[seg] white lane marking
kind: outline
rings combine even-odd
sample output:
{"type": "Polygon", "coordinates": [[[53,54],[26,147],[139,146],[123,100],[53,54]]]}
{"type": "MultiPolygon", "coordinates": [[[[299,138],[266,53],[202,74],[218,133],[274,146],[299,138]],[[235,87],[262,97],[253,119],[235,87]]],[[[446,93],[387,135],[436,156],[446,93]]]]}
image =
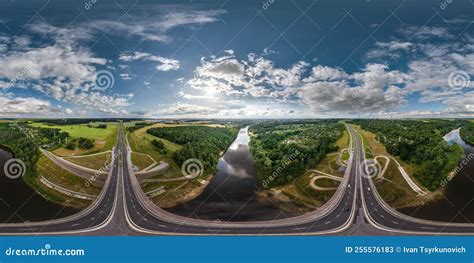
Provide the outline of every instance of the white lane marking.
{"type": "Polygon", "coordinates": [[[305,227],[297,227],[293,228],[293,230],[303,230],[307,228],[305,227]]]}
{"type": "Polygon", "coordinates": [[[431,227],[420,227],[423,229],[434,230],[437,228],[431,227]]]}
{"type": "Polygon", "coordinates": [[[392,221],[393,223],[398,225],[399,223],[395,221],[392,221]]]}
{"type": "Polygon", "coordinates": [[[80,224],[81,223],[77,223],[72,225],[74,227],[75,226],[79,226],[80,224]]]}
{"type": "Polygon", "coordinates": [[[331,223],[331,221],[327,221],[327,222],[324,223],[327,224],[331,223]]]}

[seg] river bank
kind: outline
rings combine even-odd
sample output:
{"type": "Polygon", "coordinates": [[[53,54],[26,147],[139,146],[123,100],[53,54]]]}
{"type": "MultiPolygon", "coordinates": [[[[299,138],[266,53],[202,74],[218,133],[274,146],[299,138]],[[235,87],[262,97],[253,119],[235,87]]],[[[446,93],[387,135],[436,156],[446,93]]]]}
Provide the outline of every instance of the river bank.
{"type": "Polygon", "coordinates": [[[262,189],[261,183],[258,181],[254,162],[248,144],[250,140],[248,133],[248,127],[241,129],[237,137],[224,154],[219,160],[217,167],[218,171],[201,193],[201,194],[194,199],[171,208],[166,208],[167,211],[183,216],[209,220],[234,221],[249,221],[268,220],[291,217],[300,214],[296,212],[289,212],[281,209],[269,199],[263,198],[259,193],[262,189]]]}
{"type": "Polygon", "coordinates": [[[463,148],[464,154],[455,170],[453,175],[443,182],[442,188],[438,190],[440,197],[421,205],[399,209],[399,211],[408,215],[423,219],[448,222],[469,223],[474,222],[474,204],[470,201],[474,199],[474,193],[472,190],[474,187],[474,147],[465,142],[461,137],[458,128],[443,136],[448,143],[455,143],[463,148]]]}
{"type": "Polygon", "coordinates": [[[20,178],[15,179],[11,179],[6,176],[3,168],[6,162],[14,157],[14,153],[7,147],[0,147],[0,222],[5,223],[14,223],[42,221],[51,219],[60,218],[74,214],[78,212],[78,210],[60,205],[45,199],[42,195],[38,193],[20,178]]]}

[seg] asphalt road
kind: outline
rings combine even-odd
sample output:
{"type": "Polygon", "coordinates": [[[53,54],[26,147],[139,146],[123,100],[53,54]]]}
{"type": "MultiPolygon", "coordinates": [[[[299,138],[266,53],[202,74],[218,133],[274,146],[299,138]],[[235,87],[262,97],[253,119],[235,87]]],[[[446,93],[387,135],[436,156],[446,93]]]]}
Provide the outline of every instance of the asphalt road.
{"type": "MultiPolygon", "coordinates": [[[[116,205],[116,197],[118,182],[119,163],[118,158],[113,161],[112,167],[103,189],[97,200],[90,206],[84,210],[74,215],[64,218],[45,222],[31,223],[7,224],[0,224],[0,233],[4,235],[14,235],[19,234],[28,235],[61,234],[84,234],[88,232],[99,231],[108,225],[112,218],[116,205]]],[[[119,143],[114,149],[114,155],[118,156],[120,150],[119,143]]],[[[123,132],[119,130],[118,142],[123,142],[123,132]]]]}
{"type": "Polygon", "coordinates": [[[342,196],[323,215],[311,214],[288,220],[284,223],[280,220],[244,224],[207,221],[191,219],[173,215],[153,205],[140,188],[132,169],[127,146],[124,139],[123,128],[118,129],[118,142],[114,150],[114,156],[122,156],[113,161],[112,168],[99,197],[91,206],[76,215],[46,222],[13,224],[0,224],[0,231],[1,235],[81,235],[85,234],[96,235],[231,235],[237,234],[242,235],[295,235],[352,234],[359,231],[376,235],[401,234],[465,234],[474,233],[474,224],[450,224],[417,219],[399,213],[392,209],[380,198],[370,178],[362,175],[361,165],[365,160],[364,149],[358,134],[349,126],[354,152],[350,160],[347,185],[341,185],[342,196]]]}
{"type": "MultiPolygon", "coordinates": [[[[366,217],[371,225],[385,232],[384,234],[389,234],[389,232],[403,234],[428,234],[432,235],[443,234],[458,234],[469,235],[474,233],[474,224],[452,224],[418,219],[399,213],[385,203],[382,198],[378,195],[374,184],[369,176],[363,176],[364,174],[359,168],[357,177],[360,178],[361,199],[364,203],[364,209],[366,217]]],[[[360,139],[357,135],[355,150],[360,158],[360,163],[365,162],[365,156],[363,147],[361,147],[360,139]]]]}
{"type": "Polygon", "coordinates": [[[180,218],[176,215],[176,220],[170,220],[167,218],[160,216],[167,212],[155,206],[147,205],[142,194],[135,190],[132,184],[133,174],[130,174],[131,169],[126,165],[129,164],[127,157],[127,147],[123,143],[122,166],[124,192],[126,196],[126,214],[128,222],[133,226],[134,230],[146,234],[203,234],[207,235],[218,234],[224,234],[228,235],[237,234],[245,235],[276,234],[326,234],[333,233],[334,230],[343,228],[345,226],[350,226],[352,220],[356,185],[356,171],[358,166],[354,162],[351,168],[350,177],[348,183],[350,186],[344,192],[341,200],[334,209],[323,217],[316,220],[309,220],[309,222],[300,223],[296,222],[293,224],[282,226],[275,226],[276,221],[267,221],[264,225],[254,226],[250,225],[246,226],[232,227],[223,225],[213,226],[211,221],[204,222],[200,225],[192,224],[188,223],[187,219],[180,218]]]}

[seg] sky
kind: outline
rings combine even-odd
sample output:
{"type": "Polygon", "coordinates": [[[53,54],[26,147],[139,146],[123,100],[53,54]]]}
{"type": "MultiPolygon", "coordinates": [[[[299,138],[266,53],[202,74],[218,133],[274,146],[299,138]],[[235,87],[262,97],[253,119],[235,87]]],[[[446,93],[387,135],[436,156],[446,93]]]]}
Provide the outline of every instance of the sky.
{"type": "Polygon", "coordinates": [[[123,0],[4,0],[0,5],[0,118],[73,118],[82,117],[155,118],[298,118],[407,117],[420,118],[443,117],[474,118],[474,0],[420,0],[416,1],[378,0],[316,0],[165,1],[123,0]]]}

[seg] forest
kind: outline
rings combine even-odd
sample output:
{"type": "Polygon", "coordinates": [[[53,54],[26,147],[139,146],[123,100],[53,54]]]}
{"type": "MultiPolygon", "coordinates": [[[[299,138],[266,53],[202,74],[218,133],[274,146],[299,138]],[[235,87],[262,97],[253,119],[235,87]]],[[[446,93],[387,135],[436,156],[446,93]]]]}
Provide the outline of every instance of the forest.
{"type": "MultiPolygon", "coordinates": [[[[239,128],[234,126],[229,126],[224,128],[220,127],[196,126],[178,126],[174,127],[169,127],[151,128],[146,131],[149,134],[184,146],[173,154],[173,158],[178,165],[191,158],[195,158],[200,160],[203,163],[204,169],[210,173],[214,173],[216,170],[216,166],[221,153],[225,151],[229,145],[233,142],[237,135],[239,128]]],[[[155,147],[159,147],[159,145],[155,145],[155,147]]]]}
{"type": "Polygon", "coordinates": [[[339,149],[335,143],[342,135],[345,128],[343,124],[335,121],[264,121],[250,127],[251,138],[250,147],[258,173],[259,178],[263,183],[263,188],[269,188],[286,184],[302,174],[308,169],[314,168],[328,153],[339,149]]]}
{"type": "Polygon", "coordinates": [[[474,145],[474,122],[470,122],[462,127],[460,131],[460,136],[461,134],[462,139],[471,145],[474,145]]]}
{"type": "Polygon", "coordinates": [[[415,166],[413,176],[425,187],[432,191],[436,190],[455,168],[464,152],[459,145],[449,145],[444,141],[443,136],[452,130],[467,124],[461,120],[357,120],[353,122],[362,128],[377,135],[377,140],[383,144],[391,155],[398,156],[402,160],[415,166]]]}
{"type": "Polygon", "coordinates": [[[36,163],[40,156],[39,146],[47,146],[63,142],[69,136],[67,132],[60,132],[59,129],[41,128],[33,128],[24,123],[0,123],[0,145],[4,145],[10,148],[14,154],[15,158],[22,160],[25,163],[26,169],[23,179],[26,182],[31,185],[35,184],[34,179],[36,175],[36,163]]]}

